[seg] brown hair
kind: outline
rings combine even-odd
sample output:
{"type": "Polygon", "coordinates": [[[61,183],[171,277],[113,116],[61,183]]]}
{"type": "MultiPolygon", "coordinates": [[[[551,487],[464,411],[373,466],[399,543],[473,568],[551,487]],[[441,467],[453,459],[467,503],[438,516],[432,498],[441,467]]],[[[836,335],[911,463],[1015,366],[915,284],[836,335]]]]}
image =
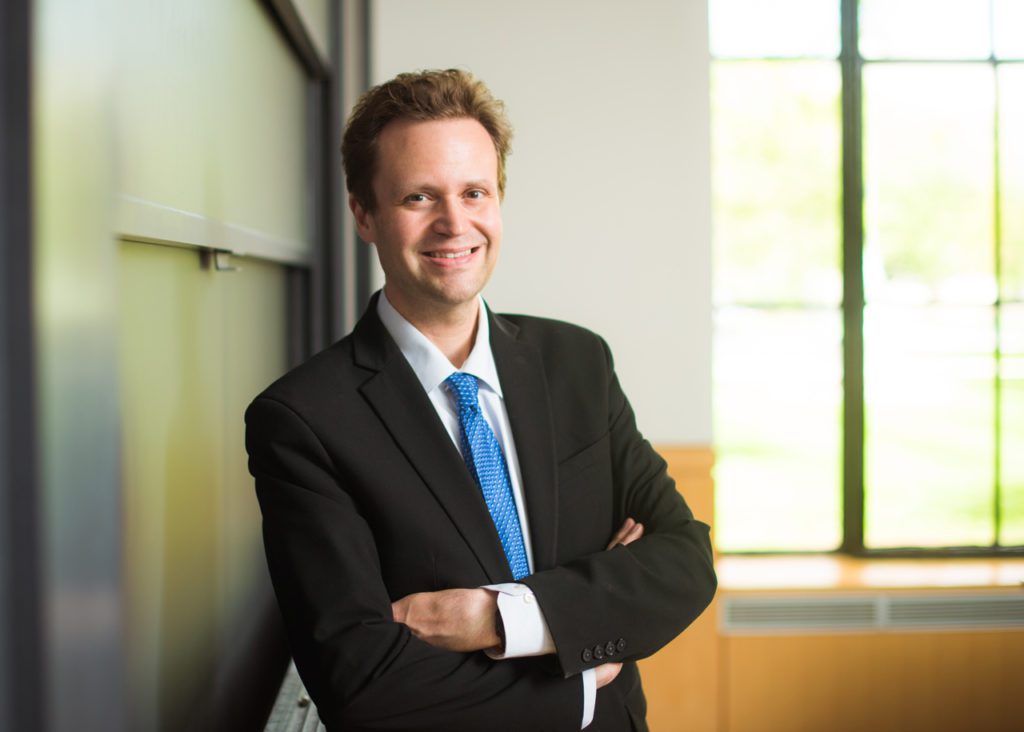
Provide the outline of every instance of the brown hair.
{"type": "Polygon", "coordinates": [[[341,149],[348,190],[365,210],[374,211],[376,203],[372,185],[377,166],[377,139],[387,123],[403,119],[421,121],[462,118],[475,119],[486,129],[494,144],[498,160],[498,179],[499,195],[503,196],[506,182],[505,161],[511,149],[512,128],[505,114],[503,103],[493,97],[485,84],[466,71],[454,69],[404,73],[365,92],[357,102],[347,122],[341,149]]]}

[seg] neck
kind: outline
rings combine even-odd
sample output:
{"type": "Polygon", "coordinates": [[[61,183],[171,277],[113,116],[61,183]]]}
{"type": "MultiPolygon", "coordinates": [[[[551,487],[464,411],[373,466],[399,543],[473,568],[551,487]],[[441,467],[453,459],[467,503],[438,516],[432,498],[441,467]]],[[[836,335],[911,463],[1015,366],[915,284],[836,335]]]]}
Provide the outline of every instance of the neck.
{"type": "Polygon", "coordinates": [[[391,305],[407,320],[432,342],[456,368],[461,368],[471,352],[476,339],[480,301],[476,298],[466,303],[443,309],[438,308],[410,307],[400,298],[393,298],[392,294],[385,285],[385,292],[391,305]]]}

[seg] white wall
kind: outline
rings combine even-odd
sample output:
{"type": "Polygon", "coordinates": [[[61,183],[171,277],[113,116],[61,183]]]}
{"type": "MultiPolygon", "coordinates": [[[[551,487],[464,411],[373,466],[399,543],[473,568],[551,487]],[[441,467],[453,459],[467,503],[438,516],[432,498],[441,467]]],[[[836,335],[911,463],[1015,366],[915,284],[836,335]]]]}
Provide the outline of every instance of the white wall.
{"type": "Polygon", "coordinates": [[[484,297],[498,311],[531,313],[573,321],[603,334],[612,347],[622,382],[648,438],[662,444],[710,444],[710,252],[707,10],[705,0],[522,0],[512,3],[460,0],[374,0],[372,8],[372,75],[376,83],[413,68],[463,67],[480,76],[505,103],[516,130],[505,205],[505,236],[501,261],[484,297]]]}

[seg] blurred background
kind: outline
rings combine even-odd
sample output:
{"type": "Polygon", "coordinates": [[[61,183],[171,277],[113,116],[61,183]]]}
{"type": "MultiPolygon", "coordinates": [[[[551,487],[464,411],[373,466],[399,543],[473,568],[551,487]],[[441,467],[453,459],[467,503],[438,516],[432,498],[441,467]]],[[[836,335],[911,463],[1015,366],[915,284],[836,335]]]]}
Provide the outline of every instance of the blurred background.
{"type": "Polygon", "coordinates": [[[1024,676],[1024,0],[523,0],[507,3],[454,0],[5,0],[0,6],[0,332],[0,730],[263,730],[289,659],[263,559],[258,510],[244,459],[242,412],[254,394],[289,367],[348,332],[382,278],[371,251],[354,236],[337,152],[344,119],[359,92],[404,70],[458,66],[479,75],[506,104],[514,126],[502,261],[485,295],[492,308],[573,320],[606,336],[642,429],[663,455],[697,516],[713,525],[722,587],[712,608],[675,642],[642,664],[652,730],[1020,730],[1016,701],[1024,676]]]}

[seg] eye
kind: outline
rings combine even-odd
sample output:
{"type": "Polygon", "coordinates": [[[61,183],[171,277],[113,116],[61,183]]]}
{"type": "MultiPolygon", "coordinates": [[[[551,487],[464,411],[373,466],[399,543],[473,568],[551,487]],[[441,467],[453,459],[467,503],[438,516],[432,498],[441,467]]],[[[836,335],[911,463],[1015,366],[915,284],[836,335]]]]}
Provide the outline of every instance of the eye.
{"type": "Polygon", "coordinates": [[[403,200],[404,203],[418,203],[425,202],[427,199],[426,195],[419,193],[416,193],[406,196],[403,200]]]}
{"type": "Polygon", "coordinates": [[[474,189],[467,191],[466,196],[471,199],[483,199],[486,195],[485,191],[478,189],[474,189]]]}

